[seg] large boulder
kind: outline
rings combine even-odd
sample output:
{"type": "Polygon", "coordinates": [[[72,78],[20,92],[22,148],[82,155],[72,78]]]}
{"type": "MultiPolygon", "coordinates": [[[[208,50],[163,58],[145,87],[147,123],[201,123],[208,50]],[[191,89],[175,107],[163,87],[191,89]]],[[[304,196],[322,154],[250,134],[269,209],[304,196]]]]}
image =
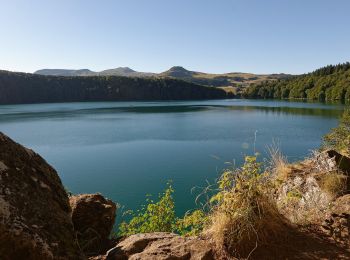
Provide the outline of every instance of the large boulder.
{"type": "Polygon", "coordinates": [[[213,247],[207,240],[194,237],[182,237],[176,234],[161,232],[138,234],[130,236],[118,244],[107,252],[106,256],[99,259],[114,260],[127,260],[125,259],[134,260],[166,260],[175,259],[188,260],[192,259],[199,260],[210,260],[215,258],[213,247]]]}
{"type": "Polygon", "coordinates": [[[70,203],[72,210],[72,219],[75,231],[76,231],[80,246],[86,255],[94,255],[103,252],[108,244],[111,231],[115,222],[116,212],[117,207],[114,202],[105,198],[99,194],[83,194],[70,197],[70,203]]]}
{"type": "Polygon", "coordinates": [[[31,260],[52,259],[82,259],[79,247],[77,243],[70,215],[70,207],[68,197],[60,180],[56,172],[46,161],[33,151],[18,144],[2,133],[0,131],[0,259],[4,260],[21,259],[31,260]]]}

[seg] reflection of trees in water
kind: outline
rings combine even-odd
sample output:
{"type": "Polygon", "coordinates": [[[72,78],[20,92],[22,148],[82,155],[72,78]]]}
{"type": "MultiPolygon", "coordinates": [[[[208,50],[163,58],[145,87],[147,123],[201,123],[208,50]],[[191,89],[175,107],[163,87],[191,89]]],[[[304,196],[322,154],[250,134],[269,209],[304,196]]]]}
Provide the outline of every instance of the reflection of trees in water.
{"type": "Polygon", "coordinates": [[[302,115],[319,116],[324,117],[328,117],[335,118],[341,116],[343,111],[342,109],[313,108],[295,107],[279,107],[257,106],[233,106],[235,107],[231,107],[228,109],[235,110],[240,110],[248,112],[258,111],[262,111],[266,113],[267,114],[274,114],[283,115],[285,114],[302,115]]]}
{"type": "Polygon", "coordinates": [[[175,113],[198,112],[208,111],[217,109],[224,110],[232,110],[248,112],[255,112],[259,111],[267,114],[286,115],[297,115],[318,116],[332,118],[337,118],[341,116],[343,111],[343,107],[327,107],[323,108],[315,107],[301,107],[283,106],[279,107],[265,106],[236,106],[214,105],[179,105],[131,106],[117,107],[87,108],[85,109],[76,109],[60,111],[42,111],[1,114],[0,121],[1,122],[16,120],[20,119],[24,120],[51,119],[70,118],[86,116],[103,115],[116,115],[119,113],[155,113],[175,113]]]}

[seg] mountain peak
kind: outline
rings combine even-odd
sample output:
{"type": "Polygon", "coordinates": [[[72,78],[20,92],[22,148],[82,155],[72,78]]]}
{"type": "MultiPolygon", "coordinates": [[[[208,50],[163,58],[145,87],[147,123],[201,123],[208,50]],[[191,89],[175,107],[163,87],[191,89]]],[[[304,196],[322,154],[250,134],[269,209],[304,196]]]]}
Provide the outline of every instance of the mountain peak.
{"type": "Polygon", "coordinates": [[[194,72],[187,70],[181,66],[173,66],[168,70],[162,73],[161,74],[165,76],[176,77],[181,78],[192,77],[194,73],[194,72]]]}
{"type": "Polygon", "coordinates": [[[124,73],[135,73],[136,71],[128,67],[116,67],[118,68],[111,69],[108,71],[112,71],[124,73]]]}
{"type": "Polygon", "coordinates": [[[118,67],[113,69],[104,70],[98,73],[100,75],[109,75],[126,76],[133,76],[137,74],[139,74],[140,73],[128,67],[118,67]]]}
{"type": "Polygon", "coordinates": [[[185,67],[180,66],[174,66],[170,68],[169,71],[189,71],[184,68],[185,67]]]}

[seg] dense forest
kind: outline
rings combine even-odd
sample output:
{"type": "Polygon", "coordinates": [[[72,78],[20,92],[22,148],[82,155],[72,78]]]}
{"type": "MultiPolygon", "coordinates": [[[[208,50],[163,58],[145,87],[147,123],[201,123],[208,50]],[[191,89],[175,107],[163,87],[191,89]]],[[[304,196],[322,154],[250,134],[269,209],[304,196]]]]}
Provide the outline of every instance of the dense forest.
{"type": "Polygon", "coordinates": [[[227,97],[226,92],[220,89],[202,86],[195,84],[175,79],[167,78],[156,78],[158,77],[147,78],[112,76],[69,77],[55,76],[47,76],[24,73],[11,72],[7,71],[0,71],[0,104],[37,103],[66,102],[91,101],[111,101],[134,100],[179,100],[218,99],[227,97]]]}
{"type": "Polygon", "coordinates": [[[306,99],[324,101],[333,101],[350,102],[350,62],[345,63],[336,65],[330,65],[316,70],[310,73],[296,76],[286,79],[281,79],[273,81],[265,81],[259,84],[252,84],[243,92],[242,96],[249,98],[263,98],[268,99],[272,98],[283,99],[306,99]]]}

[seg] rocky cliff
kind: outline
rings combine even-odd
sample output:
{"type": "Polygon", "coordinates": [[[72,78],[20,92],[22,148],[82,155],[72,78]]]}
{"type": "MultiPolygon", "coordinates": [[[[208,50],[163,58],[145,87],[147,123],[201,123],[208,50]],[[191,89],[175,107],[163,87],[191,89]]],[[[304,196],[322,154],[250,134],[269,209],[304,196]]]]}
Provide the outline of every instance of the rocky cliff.
{"type": "Polygon", "coordinates": [[[71,210],[68,198],[57,172],[49,165],[35,152],[16,143],[4,134],[0,133],[0,259],[27,259],[31,260],[44,259],[81,259],[82,255],[79,248],[73,228],[72,221],[70,215],[71,210]]]}

